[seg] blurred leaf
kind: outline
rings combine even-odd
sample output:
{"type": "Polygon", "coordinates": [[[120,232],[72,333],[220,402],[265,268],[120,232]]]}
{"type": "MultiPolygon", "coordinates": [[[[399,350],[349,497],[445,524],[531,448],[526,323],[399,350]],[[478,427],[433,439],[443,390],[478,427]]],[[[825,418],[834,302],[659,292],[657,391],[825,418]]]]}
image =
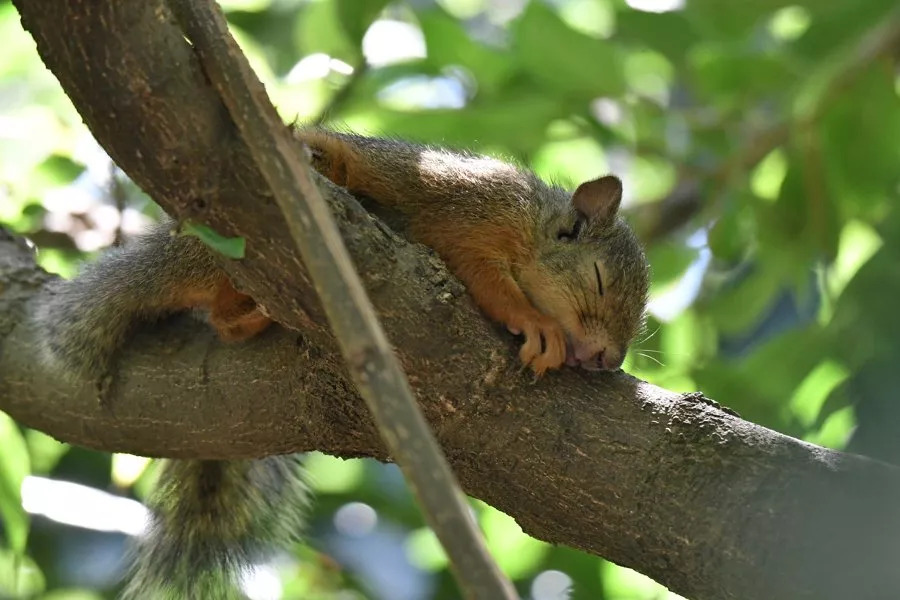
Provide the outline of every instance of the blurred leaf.
{"type": "Polygon", "coordinates": [[[616,14],[616,38],[634,44],[645,45],[661,53],[677,64],[682,63],[687,52],[699,39],[691,25],[682,12],[653,13],[634,10],[622,10],[616,14]]]}
{"type": "Polygon", "coordinates": [[[733,359],[719,356],[693,373],[697,382],[705,394],[726,404],[740,413],[742,417],[753,422],[764,422],[789,435],[802,435],[805,431],[787,410],[787,400],[815,366],[825,357],[831,355],[827,336],[818,328],[808,327],[792,330],[777,336],[773,336],[753,347],[749,355],[733,359]],[[760,377],[760,373],[765,373],[765,377],[760,377]]]}
{"type": "Polygon", "coordinates": [[[536,568],[547,549],[546,543],[538,541],[525,534],[513,518],[493,508],[486,507],[480,516],[480,522],[489,551],[494,556],[503,572],[512,579],[518,579],[524,577],[526,573],[536,568]]]}
{"type": "Polygon", "coordinates": [[[512,75],[514,64],[500,51],[474,41],[459,22],[441,11],[431,10],[419,15],[419,22],[426,41],[427,53],[427,62],[439,69],[451,65],[460,65],[469,70],[476,79],[479,92],[488,95],[497,93],[512,75]]]}
{"type": "Polygon", "coordinates": [[[849,375],[848,371],[840,364],[831,360],[825,360],[813,369],[795,390],[789,404],[791,410],[801,423],[809,427],[815,424],[825,402],[834,389],[842,383],[849,375]]]}
{"type": "Polygon", "coordinates": [[[818,132],[823,161],[821,177],[836,190],[834,196],[846,216],[864,215],[881,208],[885,195],[896,190],[900,160],[900,103],[895,86],[895,79],[887,64],[878,64],[864,72],[858,73],[856,83],[835,99],[823,116],[818,132]]]}
{"type": "Polygon", "coordinates": [[[678,368],[685,370],[701,365],[706,357],[714,352],[715,339],[709,339],[707,327],[693,310],[684,312],[671,322],[659,333],[660,339],[660,353],[657,359],[668,367],[678,368]]]}
{"type": "Polygon", "coordinates": [[[349,39],[338,17],[336,6],[333,2],[322,2],[306,3],[296,21],[296,27],[295,38],[297,46],[301,49],[303,54],[311,54],[317,52],[321,52],[346,61],[352,65],[357,62],[360,54],[359,44],[349,39]]]}
{"type": "Polygon", "coordinates": [[[437,571],[448,567],[448,560],[443,548],[433,531],[427,527],[422,527],[410,533],[407,538],[406,545],[406,554],[410,562],[418,568],[428,571],[437,571]]]}
{"type": "Polygon", "coordinates": [[[530,154],[545,141],[544,128],[559,114],[560,108],[557,100],[536,95],[517,95],[482,106],[472,107],[464,111],[441,109],[414,112],[382,110],[354,115],[348,112],[346,122],[352,127],[359,123],[377,131],[408,139],[437,143],[453,147],[473,147],[473,140],[477,140],[482,149],[494,147],[505,148],[514,155],[530,154]],[[523,122],[529,123],[530,127],[522,127],[523,122]]]}
{"type": "Polygon", "coordinates": [[[302,10],[300,4],[252,0],[234,8],[226,13],[227,20],[233,28],[237,28],[253,41],[254,46],[259,49],[271,64],[271,70],[277,73],[285,73],[301,58],[295,32],[299,16],[302,10]]]}
{"type": "Polygon", "coordinates": [[[21,487],[25,478],[30,472],[30,463],[26,443],[14,421],[4,413],[0,412],[0,446],[3,450],[0,454],[0,514],[3,518],[4,529],[8,546],[15,554],[21,556],[25,550],[29,525],[29,518],[22,505],[21,487]]]}
{"type": "Polygon", "coordinates": [[[624,60],[624,71],[629,90],[641,96],[651,99],[661,106],[665,106],[669,99],[669,89],[673,79],[673,68],[670,62],[662,55],[653,51],[646,50],[629,52],[624,60]]]}
{"type": "Polygon", "coordinates": [[[151,462],[150,458],[120,453],[114,453],[112,458],[111,481],[118,487],[124,489],[131,487],[143,474],[148,468],[151,462]]]}
{"type": "Polygon", "coordinates": [[[244,257],[245,249],[245,240],[241,237],[226,238],[211,228],[202,224],[190,222],[185,222],[181,228],[181,235],[191,235],[197,237],[208,246],[226,257],[233,259],[240,259],[244,257]]]}
{"type": "Polygon", "coordinates": [[[607,598],[611,600],[645,600],[651,598],[660,598],[666,600],[676,600],[680,597],[673,594],[669,595],[665,588],[648,577],[630,569],[609,563],[603,563],[603,574],[604,590],[607,598]]]}
{"type": "Polygon", "coordinates": [[[845,54],[860,35],[875,24],[887,21],[889,15],[897,6],[895,0],[870,0],[846,1],[832,2],[815,2],[811,1],[798,3],[790,2],[785,4],[798,4],[803,6],[810,12],[811,20],[808,30],[792,44],[793,51],[809,59],[816,59],[821,66],[834,63],[835,53],[845,54]]]}
{"type": "Polygon", "coordinates": [[[30,557],[14,552],[0,550],[0,598],[9,599],[30,599],[44,590],[46,586],[45,578],[39,567],[30,557]]]}
{"type": "Polygon", "coordinates": [[[361,481],[364,471],[364,464],[360,461],[343,459],[316,452],[307,455],[304,461],[304,468],[307,473],[313,488],[320,493],[340,493],[353,489],[361,481]]]}
{"type": "Polygon", "coordinates": [[[821,428],[816,432],[806,437],[806,441],[826,447],[840,450],[844,449],[856,423],[854,413],[852,407],[846,407],[829,414],[821,428]]]}
{"type": "Polygon", "coordinates": [[[43,180],[45,186],[59,186],[68,184],[75,180],[85,170],[85,166],[76,162],[68,156],[57,154],[53,154],[38,165],[34,176],[43,180]]]}
{"type": "Polygon", "coordinates": [[[789,84],[794,82],[798,74],[793,72],[786,61],[775,54],[746,49],[729,43],[715,44],[707,42],[696,46],[692,49],[689,59],[692,80],[705,99],[721,106],[748,106],[753,101],[763,97],[777,98],[784,95],[789,84]]]}
{"type": "Polygon", "coordinates": [[[683,275],[687,268],[697,259],[699,252],[696,248],[692,248],[679,243],[669,242],[655,244],[647,249],[648,257],[652,266],[653,283],[654,287],[664,287],[683,275]]]}
{"type": "Polygon", "coordinates": [[[865,223],[857,221],[849,221],[845,225],[841,233],[837,257],[828,271],[827,283],[830,294],[835,297],[839,296],[844,289],[864,264],[878,252],[882,245],[882,239],[874,229],[865,223]]]}
{"type": "Polygon", "coordinates": [[[739,279],[724,286],[703,305],[707,314],[714,318],[718,329],[725,334],[735,334],[746,331],[759,322],[766,308],[770,307],[776,295],[782,288],[782,271],[770,264],[757,265],[749,272],[743,275],[739,279]]]}
{"type": "Polygon", "coordinates": [[[532,162],[535,172],[545,179],[558,182],[562,185],[573,186],[597,177],[608,172],[609,168],[602,148],[594,139],[585,137],[547,143],[535,153],[532,162]]]}
{"type": "Polygon", "coordinates": [[[772,151],[754,168],[751,178],[750,185],[755,195],[766,200],[773,201],[778,198],[781,187],[784,180],[787,168],[787,160],[783,151],[779,148],[772,151]]]}
{"type": "Polygon", "coordinates": [[[357,45],[361,44],[364,35],[371,24],[378,16],[390,0],[334,0],[339,20],[344,30],[352,42],[357,45]]]}
{"type": "Polygon", "coordinates": [[[755,241],[755,221],[753,211],[747,206],[749,199],[726,202],[722,213],[710,229],[707,238],[709,249],[716,258],[727,263],[735,263],[747,256],[752,249],[755,241]]]}
{"type": "Polygon", "coordinates": [[[768,17],[778,9],[791,5],[797,5],[804,6],[813,3],[808,0],[756,0],[752,2],[728,3],[719,2],[715,0],[693,0],[686,5],[685,15],[704,37],[715,39],[741,39],[750,34],[768,17]]]}
{"type": "Polygon", "coordinates": [[[566,25],[552,9],[540,2],[530,2],[513,27],[514,48],[517,56],[526,70],[539,82],[560,94],[585,101],[599,95],[616,95],[624,92],[625,84],[620,53],[615,45],[575,31],[566,25]]]}
{"type": "Polygon", "coordinates": [[[69,445],[58,441],[44,433],[33,429],[27,429],[25,433],[25,438],[28,449],[32,473],[41,474],[49,474],[63,455],[70,449],[69,445]]]}
{"type": "Polygon", "coordinates": [[[58,589],[46,594],[42,596],[40,600],[104,600],[104,597],[98,593],[89,590],[81,589],[58,589]]]}

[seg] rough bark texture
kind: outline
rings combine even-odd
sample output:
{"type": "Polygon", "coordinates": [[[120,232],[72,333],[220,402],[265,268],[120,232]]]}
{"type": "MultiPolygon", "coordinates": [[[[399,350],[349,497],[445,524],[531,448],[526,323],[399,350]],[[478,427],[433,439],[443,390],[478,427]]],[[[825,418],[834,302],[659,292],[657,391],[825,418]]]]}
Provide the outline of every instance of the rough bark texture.
{"type": "MultiPolygon", "coordinates": [[[[466,490],[511,515],[535,537],[580,548],[641,571],[690,599],[893,599],[900,589],[900,470],[881,463],[812,446],[730,416],[699,396],[676,395],[625,375],[563,371],[534,384],[516,365],[513,343],[475,312],[461,287],[426,250],[400,240],[341,191],[323,182],[345,240],[426,414],[466,490]]],[[[71,442],[99,449],[157,456],[223,458],[315,449],[339,455],[387,458],[364,407],[349,382],[309,282],[261,178],[162,0],[16,1],[25,26],[38,41],[38,49],[102,145],[127,173],[173,215],[204,220],[220,231],[248,239],[248,258],[222,266],[291,330],[278,328],[241,346],[221,346],[203,324],[186,317],[138,333],[121,356],[107,405],[98,403],[92,391],[48,380],[33,361],[33,336],[25,311],[46,280],[22,245],[0,235],[0,407],[21,422],[71,442]]]]}

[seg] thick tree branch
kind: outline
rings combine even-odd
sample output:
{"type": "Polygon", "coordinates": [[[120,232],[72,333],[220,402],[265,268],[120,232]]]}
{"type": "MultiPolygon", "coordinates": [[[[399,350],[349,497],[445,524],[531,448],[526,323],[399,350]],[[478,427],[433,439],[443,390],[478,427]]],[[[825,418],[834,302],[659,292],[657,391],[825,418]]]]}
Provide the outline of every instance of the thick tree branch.
{"type": "MultiPolygon", "coordinates": [[[[517,370],[511,339],[504,344],[472,307],[461,288],[427,252],[403,242],[369,217],[351,197],[322,182],[345,240],[435,432],[466,491],[513,515],[524,529],[537,537],[587,550],[645,573],[687,597],[697,599],[885,598],[900,588],[895,559],[900,553],[900,469],[809,445],[729,416],[696,397],[683,397],[625,376],[567,370],[535,384],[517,370]]],[[[316,448],[339,455],[386,457],[377,435],[349,381],[278,212],[215,94],[209,90],[192,52],[160,1],[48,2],[15,1],[42,54],[98,139],[127,172],[173,214],[203,219],[224,233],[242,235],[248,239],[248,259],[222,265],[280,320],[303,333],[277,329],[242,346],[220,346],[202,324],[184,318],[138,335],[122,355],[106,408],[97,403],[90,389],[75,390],[46,378],[33,361],[33,335],[23,311],[44,280],[22,247],[0,239],[0,407],[17,419],[68,441],[100,449],[180,457],[228,458],[316,448]]]]}

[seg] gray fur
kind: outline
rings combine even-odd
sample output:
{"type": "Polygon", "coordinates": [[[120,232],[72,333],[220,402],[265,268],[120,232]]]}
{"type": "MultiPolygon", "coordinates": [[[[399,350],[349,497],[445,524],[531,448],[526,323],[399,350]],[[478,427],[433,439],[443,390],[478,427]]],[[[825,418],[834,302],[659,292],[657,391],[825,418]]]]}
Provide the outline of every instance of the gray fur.
{"type": "MultiPolygon", "coordinates": [[[[237,583],[252,564],[261,560],[273,549],[286,547],[299,538],[308,496],[297,456],[276,456],[258,460],[229,461],[167,460],[150,501],[152,519],[148,533],[135,543],[132,569],[123,597],[129,600],[196,600],[242,598],[237,583]]],[[[194,237],[172,235],[173,223],[165,221],[124,247],[108,251],[72,281],[56,281],[39,298],[32,316],[41,334],[41,358],[50,371],[73,382],[86,381],[101,386],[115,356],[136,322],[152,320],[185,308],[184,297],[192,290],[212,289],[223,276],[208,248],[194,237]]]]}
{"type": "Polygon", "coordinates": [[[173,235],[171,222],[164,222],[155,226],[145,234],[124,247],[111,249],[103,254],[100,259],[84,268],[78,277],[71,281],[59,280],[51,283],[36,303],[33,318],[43,335],[40,339],[41,358],[52,371],[70,380],[97,381],[108,373],[112,359],[136,323],[159,318],[178,309],[178,299],[187,286],[211,286],[221,273],[208,250],[197,238],[173,235]]]}
{"type": "Polygon", "coordinates": [[[298,541],[303,525],[308,496],[299,461],[295,454],[242,461],[166,461],[151,503],[152,519],[148,532],[135,545],[133,568],[122,600],[227,600],[243,598],[239,586],[241,576],[247,574],[251,566],[268,558],[274,548],[286,548],[298,541]]]}

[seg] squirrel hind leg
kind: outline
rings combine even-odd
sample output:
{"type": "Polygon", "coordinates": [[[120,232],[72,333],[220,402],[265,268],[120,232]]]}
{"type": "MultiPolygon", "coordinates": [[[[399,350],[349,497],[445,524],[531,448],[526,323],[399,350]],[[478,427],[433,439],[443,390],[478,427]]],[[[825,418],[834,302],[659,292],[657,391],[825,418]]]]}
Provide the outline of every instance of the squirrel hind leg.
{"type": "Polygon", "coordinates": [[[236,290],[229,280],[225,278],[219,287],[210,307],[210,323],[217,331],[221,339],[225,341],[239,341],[251,338],[265,330],[273,322],[270,318],[262,313],[258,305],[252,297],[236,290]]]}

